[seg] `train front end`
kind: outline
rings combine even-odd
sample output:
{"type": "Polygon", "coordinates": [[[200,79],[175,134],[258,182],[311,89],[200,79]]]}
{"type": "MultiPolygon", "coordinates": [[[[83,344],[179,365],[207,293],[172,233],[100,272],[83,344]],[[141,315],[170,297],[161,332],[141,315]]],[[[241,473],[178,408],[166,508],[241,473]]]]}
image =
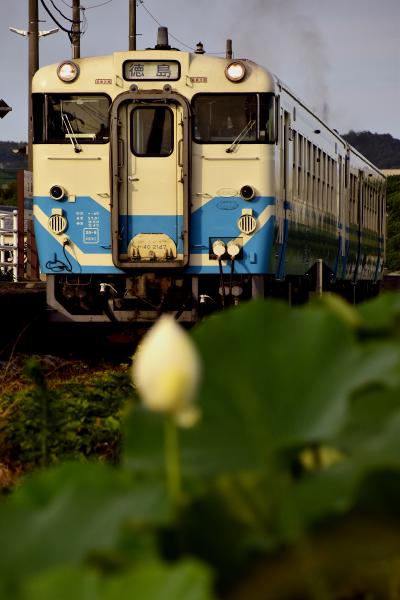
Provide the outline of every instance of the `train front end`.
{"type": "Polygon", "coordinates": [[[171,312],[181,321],[194,322],[204,313],[263,293],[264,277],[273,270],[275,222],[275,102],[273,77],[250,61],[217,58],[201,53],[182,53],[164,43],[151,50],[120,53],[105,57],[87,58],[41,69],[33,80],[34,122],[34,207],[35,233],[41,269],[48,279],[48,303],[64,318],[79,321],[111,321],[151,322],[164,312],[171,312]]]}

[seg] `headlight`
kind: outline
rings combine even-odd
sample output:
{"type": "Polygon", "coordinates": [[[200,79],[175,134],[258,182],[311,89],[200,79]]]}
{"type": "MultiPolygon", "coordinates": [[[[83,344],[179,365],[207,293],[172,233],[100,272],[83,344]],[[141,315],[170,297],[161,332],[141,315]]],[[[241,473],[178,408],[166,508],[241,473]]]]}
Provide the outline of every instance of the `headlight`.
{"type": "Polygon", "coordinates": [[[78,78],[80,70],[79,71],[79,66],[75,63],[71,61],[64,61],[58,66],[57,70],[57,74],[60,79],[65,82],[69,83],[74,81],[78,78]]]}
{"type": "Polygon", "coordinates": [[[228,64],[225,70],[226,77],[231,81],[236,83],[242,81],[246,74],[246,68],[244,63],[240,61],[235,61],[228,64]]]}
{"type": "Polygon", "coordinates": [[[227,251],[231,258],[235,258],[240,252],[240,246],[236,243],[233,241],[229,241],[227,247],[227,251]]]}
{"type": "Polygon", "coordinates": [[[212,250],[214,254],[218,258],[222,257],[225,253],[226,251],[226,247],[223,241],[219,240],[216,240],[212,245],[212,250]]]}

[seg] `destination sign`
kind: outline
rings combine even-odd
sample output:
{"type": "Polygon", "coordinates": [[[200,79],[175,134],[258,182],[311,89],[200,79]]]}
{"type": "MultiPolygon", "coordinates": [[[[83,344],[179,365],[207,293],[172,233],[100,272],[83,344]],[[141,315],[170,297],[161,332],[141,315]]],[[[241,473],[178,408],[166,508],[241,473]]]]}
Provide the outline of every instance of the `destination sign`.
{"type": "Polygon", "coordinates": [[[175,61],[129,60],[124,63],[123,68],[123,75],[125,80],[132,81],[144,80],[145,81],[174,81],[180,79],[180,66],[179,62],[175,61]]]}

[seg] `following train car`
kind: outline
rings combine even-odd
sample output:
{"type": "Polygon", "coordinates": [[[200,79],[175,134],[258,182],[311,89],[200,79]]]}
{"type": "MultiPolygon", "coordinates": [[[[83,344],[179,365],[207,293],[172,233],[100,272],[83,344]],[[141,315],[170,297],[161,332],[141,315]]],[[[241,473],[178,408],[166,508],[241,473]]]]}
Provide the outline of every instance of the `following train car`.
{"type": "Polygon", "coordinates": [[[41,272],[47,276],[48,304],[64,319],[75,321],[106,321],[153,322],[162,312],[171,312],[180,322],[195,323],[204,313],[256,297],[284,295],[300,302],[315,288],[319,264],[322,268],[323,287],[357,299],[376,293],[382,277],[385,247],[385,178],[376,168],[323,121],[270,71],[248,59],[233,59],[229,49],[225,58],[207,55],[200,43],[192,54],[169,47],[167,28],[161,28],[155,48],[79,59],[41,68],[33,79],[33,115],[34,222],[41,272]]]}

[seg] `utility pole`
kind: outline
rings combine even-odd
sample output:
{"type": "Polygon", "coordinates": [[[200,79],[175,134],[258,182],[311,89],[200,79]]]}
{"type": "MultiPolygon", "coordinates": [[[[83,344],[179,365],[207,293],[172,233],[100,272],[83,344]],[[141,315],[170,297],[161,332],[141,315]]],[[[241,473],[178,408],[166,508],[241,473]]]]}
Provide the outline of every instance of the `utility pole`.
{"type": "MultiPolygon", "coordinates": [[[[29,57],[28,76],[29,80],[28,93],[28,146],[27,150],[28,158],[28,171],[32,174],[33,168],[33,114],[32,91],[32,79],[39,67],[39,29],[38,0],[29,0],[28,48],[29,57]]],[[[19,263],[18,276],[23,276],[23,270],[22,266],[24,241],[24,217],[25,213],[24,194],[24,171],[19,171],[17,183],[18,187],[18,231],[19,263]]],[[[33,222],[30,221],[28,227],[28,249],[27,254],[29,263],[27,273],[30,278],[34,277],[38,275],[37,270],[33,271],[31,267],[32,261],[37,256],[33,230],[33,222]]]]}
{"type": "Polygon", "coordinates": [[[38,0],[29,0],[29,20],[28,29],[29,57],[28,78],[29,82],[28,87],[28,155],[28,170],[32,172],[33,164],[32,148],[33,138],[33,118],[32,95],[32,79],[39,67],[39,53],[38,42],[39,38],[38,25],[39,20],[38,15],[38,0]]]}
{"type": "Polygon", "coordinates": [[[72,18],[73,22],[72,27],[72,34],[71,38],[72,44],[72,55],[73,59],[80,59],[80,40],[81,36],[80,25],[80,0],[72,0],[72,18]]]}
{"type": "Polygon", "coordinates": [[[136,50],[136,0],[129,0],[129,50],[136,50]]]}
{"type": "MultiPolygon", "coordinates": [[[[17,34],[28,38],[28,145],[27,149],[28,159],[28,172],[20,170],[17,174],[18,206],[18,249],[19,256],[18,263],[18,277],[22,276],[23,272],[24,240],[25,193],[25,183],[29,182],[30,190],[32,186],[33,156],[33,116],[32,93],[32,79],[39,67],[39,37],[47,36],[57,32],[59,28],[55,28],[45,31],[39,31],[38,0],[29,0],[28,17],[28,26],[27,30],[20,29],[13,27],[9,27],[10,31],[17,34]]],[[[39,274],[32,220],[28,220],[28,258],[27,273],[30,278],[37,278],[39,274]]],[[[1,99],[2,112],[9,108],[1,99]]]]}
{"type": "Polygon", "coordinates": [[[32,79],[39,67],[39,38],[58,32],[58,28],[43,31],[39,31],[38,26],[39,22],[38,13],[38,0],[29,0],[28,30],[13,27],[9,27],[9,30],[24,37],[28,38],[29,42],[28,47],[28,108],[28,168],[32,172],[32,153],[33,131],[32,108],[32,99],[31,95],[32,89],[32,79]]]}

